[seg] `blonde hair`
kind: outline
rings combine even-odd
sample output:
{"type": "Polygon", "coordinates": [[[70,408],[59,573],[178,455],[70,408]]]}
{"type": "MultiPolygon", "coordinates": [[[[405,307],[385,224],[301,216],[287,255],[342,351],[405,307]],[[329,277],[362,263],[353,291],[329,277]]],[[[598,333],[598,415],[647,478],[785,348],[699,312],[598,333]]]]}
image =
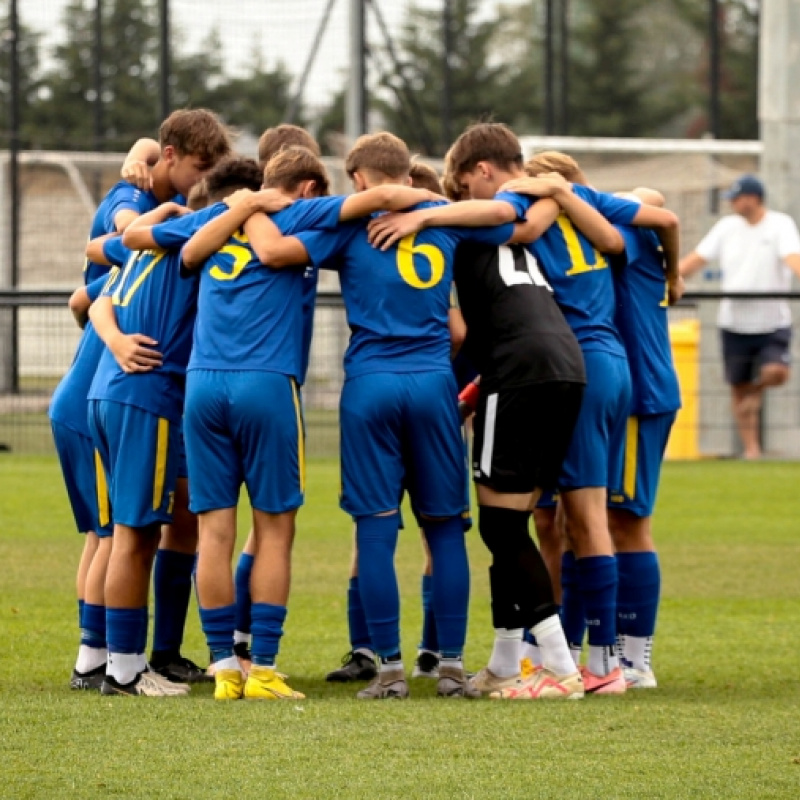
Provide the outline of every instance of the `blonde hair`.
{"type": "Polygon", "coordinates": [[[285,146],[267,162],[263,172],[263,185],[268,188],[279,188],[290,192],[297,188],[300,182],[310,180],[315,182],[318,196],[328,196],[330,183],[325,167],[319,157],[305,146],[285,146]]]}
{"type": "Polygon", "coordinates": [[[587,180],[575,159],[564,153],[557,151],[543,151],[531,157],[524,165],[525,172],[530,176],[534,177],[551,172],[556,172],[560,174],[567,180],[576,184],[587,185],[587,180]]]}
{"type": "Polygon", "coordinates": [[[415,156],[410,165],[409,175],[412,187],[417,188],[424,189],[437,194],[443,194],[443,189],[438,174],[434,168],[424,162],[421,161],[415,156]]]}
{"type": "Polygon", "coordinates": [[[298,146],[305,147],[315,155],[320,157],[321,153],[319,145],[309,132],[296,125],[286,123],[267,129],[262,133],[258,143],[258,160],[262,166],[266,166],[267,162],[285,147],[292,146],[298,146]]]}

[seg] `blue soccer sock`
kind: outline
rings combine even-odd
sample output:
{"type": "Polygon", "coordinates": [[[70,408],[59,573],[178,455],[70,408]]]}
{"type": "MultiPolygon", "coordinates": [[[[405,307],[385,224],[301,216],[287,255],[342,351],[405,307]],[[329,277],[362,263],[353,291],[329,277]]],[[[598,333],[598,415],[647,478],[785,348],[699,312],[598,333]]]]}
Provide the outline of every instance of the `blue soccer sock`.
{"type": "Polygon", "coordinates": [[[196,558],[195,554],[186,554],[175,551],[159,549],[156,554],[154,570],[154,627],[153,652],[178,654],[180,651],[192,588],[192,576],[196,558]]]}
{"type": "Polygon", "coordinates": [[[655,632],[659,601],[661,576],[657,554],[651,550],[646,552],[618,553],[616,557],[619,577],[617,600],[618,604],[618,633],[624,636],[624,650],[622,654],[626,664],[643,671],[650,671],[650,662],[652,639],[655,632]]]}
{"type": "Polygon", "coordinates": [[[83,610],[86,602],[82,599],[78,599],[77,603],[78,605],[78,618],[79,628],[83,629],[83,610]]]}
{"type": "Polygon", "coordinates": [[[254,666],[267,666],[271,667],[275,665],[280,643],[283,633],[283,625],[287,615],[287,607],[264,603],[252,603],[252,662],[254,666]]]}
{"type": "Polygon", "coordinates": [[[87,603],[85,603],[82,611],[81,645],[96,648],[106,648],[106,607],[87,603]]]}
{"type": "Polygon", "coordinates": [[[373,652],[366,618],[360,594],[359,580],[357,576],[350,578],[347,596],[347,606],[348,624],[351,650],[361,650],[373,652]]]}
{"type": "Polygon", "coordinates": [[[561,580],[562,584],[562,603],[560,615],[565,635],[573,654],[581,649],[585,633],[585,616],[582,596],[579,589],[579,578],[576,558],[572,551],[566,551],[562,556],[561,580]]]}
{"type": "Polygon", "coordinates": [[[126,684],[134,680],[141,669],[141,655],[144,651],[142,645],[142,617],[147,618],[147,608],[128,609],[106,607],[106,631],[108,651],[108,660],[107,673],[119,683],[126,684]]]}
{"type": "Polygon", "coordinates": [[[255,556],[242,551],[239,557],[235,574],[235,581],[236,615],[235,630],[242,634],[250,634],[252,621],[251,608],[250,582],[255,556]]]}
{"type": "Polygon", "coordinates": [[[433,608],[433,575],[423,575],[421,581],[421,594],[423,614],[423,621],[422,634],[419,649],[433,653],[439,653],[439,646],[435,616],[433,608]]]}
{"type": "Polygon", "coordinates": [[[615,650],[616,638],[616,599],[618,582],[615,556],[592,556],[578,559],[577,564],[579,586],[585,611],[589,645],[589,658],[588,665],[591,672],[600,675],[607,674],[618,666],[615,650]]]}
{"type": "Polygon", "coordinates": [[[444,520],[426,523],[426,534],[433,564],[432,587],[432,600],[436,622],[439,648],[442,658],[449,659],[460,657],[463,652],[466,636],[470,586],[470,577],[463,525],[460,517],[455,516],[444,520]]]}
{"type": "Polygon", "coordinates": [[[395,657],[400,651],[400,639],[399,624],[400,608],[399,593],[394,563],[394,557],[399,531],[399,514],[394,514],[387,516],[369,516],[356,518],[359,588],[371,642],[376,653],[382,658],[395,657]]]}
{"type": "Polygon", "coordinates": [[[211,656],[212,662],[215,663],[234,656],[234,643],[233,638],[236,614],[236,607],[234,603],[220,608],[209,609],[201,607],[199,611],[202,627],[211,656]]]}

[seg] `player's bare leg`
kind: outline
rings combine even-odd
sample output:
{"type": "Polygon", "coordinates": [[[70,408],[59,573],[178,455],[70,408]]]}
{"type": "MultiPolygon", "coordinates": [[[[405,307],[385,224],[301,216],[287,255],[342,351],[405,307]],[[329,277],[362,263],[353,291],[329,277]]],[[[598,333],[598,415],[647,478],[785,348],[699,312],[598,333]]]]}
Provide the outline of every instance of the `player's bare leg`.
{"type": "Polygon", "coordinates": [[[85,593],[86,577],[95,554],[97,550],[99,540],[97,536],[92,530],[85,534],[84,545],[78,567],[76,578],[76,592],[79,602],[85,601],[85,593]]]}

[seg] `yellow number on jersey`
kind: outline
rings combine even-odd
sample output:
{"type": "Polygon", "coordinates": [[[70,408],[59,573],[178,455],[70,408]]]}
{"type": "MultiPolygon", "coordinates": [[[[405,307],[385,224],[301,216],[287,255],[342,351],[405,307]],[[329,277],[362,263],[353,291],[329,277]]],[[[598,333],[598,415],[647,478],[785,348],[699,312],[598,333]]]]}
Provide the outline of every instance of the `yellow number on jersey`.
{"type": "Polygon", "coordinates": [[[228,244],[219,250],[217,254],[228,254],[233,256],[233,263],[231,266],[230,271],[226,271],[216,264],[210,268],[209,275],[216,280],[227,281],[236,279],[243,270],[252,257],[252,253],[248,247],[242,246],[249,243],[248,237],[243,232],[235,233],[232,238],[241,244],[228,244]]]}
{"type": "Polygon", "coordinates": [[[572,266],[565,274],[570,276],[607,268],[608,264],[603,255],[595,249],[591,250],[595,257],[595,264],[588,264],[579,237],[570,219],[566,215],[560,214],[556,222],[563,235],[572,266]]]}
{"type": "Polygon", "coordinates": [[[158,250],[146,250],[148,251],[133,252],[129,258],[123,270],[118,284],[112,296],[112,304],[124,307],[129,305],[133,296],[150,274],[154,268],[166,254],[166,251],[158,250]],[[129,288],[125,291],[127,281],[135,264],[145,257],[150,257],[150,262],[129,288]]]}
{"type": "Polygon", "coordinates": [[[415,245],[415,235],[412,234],[401,239],[398,244],[397,257],[397,264],[400,275],[406,283],[417,289],[427,289],[436,286],[443,278],[445,271],[445,256],[439,248],[430,244],[415,245]],[[430,278],[426,281],[419,276],[414,265],[414,258],[415,254],[425,258],[430,264],[430,278]]]}

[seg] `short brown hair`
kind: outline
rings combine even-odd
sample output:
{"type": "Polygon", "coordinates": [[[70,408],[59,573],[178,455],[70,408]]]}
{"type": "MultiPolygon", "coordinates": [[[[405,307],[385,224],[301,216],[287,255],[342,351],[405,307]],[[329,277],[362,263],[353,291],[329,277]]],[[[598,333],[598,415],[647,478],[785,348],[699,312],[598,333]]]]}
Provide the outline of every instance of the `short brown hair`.
{"type": "Polygon", "coordinates": [[[452,147],[449,154],[453,175],[458,176],[473,171],[479,162],[487,161],[502,169],[521,168],[523,161],[522,150],[518,139],[508,126],[501,123],[483,122],[472,125],[460,135],[452,147]]]}
{"type": "Polygon", "coordinates": [[[388,132],[380,132],[372,134],[365,134],[358,138],[346,158],[345,167],[348,176],[352,178],[356,171],[368,171],[381,174],[392,179],[398,179],[406,177],[409,173],[411,165],[411,158],[407,145],[398,137],[388,132]]]}
{"type": "Polygon", "coordinates": [[[222,160],[205,177],[206,187],[210,200],[216,202],[237,190],[243,188],[257,191],[261,189],[262,175],[261,168],[254,159],[242,157],[233,157],[222,160]]]}
{"type": "Polygon", "coordinates": [[[211,166],[231,152],[231,142],[228,130],[214,113],[206,109],[185,109],[175,111],[166,118],[159,128],[159,140],[161,148],[172,146],[180,156],[196,156],[211,166]]]}
{"type": "Polygon", "coordinates": [[[279,188],[290,192],[297,188],[298,184],[303,181],[312,180],[316,183],[319,196],[329,195],[329,179],[325,168],[320,158],[306,147],[298,146],[289,146],[283,148],[269,160],[263,171],[263,185],[268,188],[279,188]]]}
{"type": "Polygon", "coordinates": [[[203,208],[207,206],[209,202],[209,194],[207,184],[205,178],[201,178],[198,182],[194,184],[187,197],[187,206],[190,210],[195,211],[203,208]]]}
{"type": "Polygon", "coordinates": [[[306,148],[318,157],[322,154],[318,143],[304,128],[291,124],[285,123],[274,127],[266,129],[262,134],[258,143],[258,160],[262,166],[266,166],[267,162],[283,148],[289,146],[300,146],[306,148]]]}
{"type": "Polygon", "coordinates": [[[440,195],[444,192],[438,174],[434,168],[414,157],[410,163],[409,177],[414,188],[425,189],[429,191],[440,195]]]}
{"type": "Polygon", "coordinates": [[[534,155],[525,163],[524,168],[527,174],[534,177],[551,172],[556,172],[562,175],[566,180],[577,184],[586,185],[587,181],[576,160],[567,154],[557,151],[543,151],[534,155]]]}

